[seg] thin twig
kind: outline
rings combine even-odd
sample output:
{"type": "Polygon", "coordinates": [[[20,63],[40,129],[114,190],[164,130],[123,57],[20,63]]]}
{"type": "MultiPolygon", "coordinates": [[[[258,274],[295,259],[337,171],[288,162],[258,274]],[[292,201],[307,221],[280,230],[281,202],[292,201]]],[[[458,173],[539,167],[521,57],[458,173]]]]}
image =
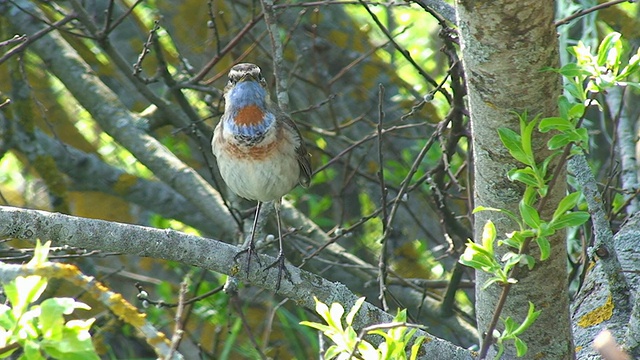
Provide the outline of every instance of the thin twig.
{"type": "MultiPolygon", "coordinates": [[[[426,72],[412,57],[410,53],[396,42],[393,36],[374,13],[371,10],[364,0],[358,0],[361,4],[369,14],[379,28],[385,35],[389,41],[393,44],[394,48],[412,65],[425,80],[433,86],[437,88],[438,84],[431,76],[429,76],[426,72]]],[[[449,103],[451,103],[451,96],[448,92],[441,88],[440,93],[446,98],[449,103]]]]}
{"type": "Polygon", "coordinates": [[[106,37],[113,30],[123,22],[126,17],[130,15],[133,11],[143,0],[136,0],[136,2],[131,6],[119,17],[114,21],[112,21],[109,28],[105,28],[100,32],[97,33],[99,39],[102,37],[106,37]]]}
{"type": "Polygon", "coordinates": [[[12,56],[16,54],[25,50],[30,44],[52,31],[59,28],[72,20],[76,19],[77,15],[74,13],[70,13],[63,18],[50,25],[50,26],[41,30],[30,36],[23,35],[22,37],[26,36],[26,40],[22,40],[21,44],[16,46],[4,54],[0,59],[0,64],[1,64],[12,56]]]}
{"type": "Polygon", "coordinates": [[[213,31],[215,37],[216,47],[216,51],[219,55],[221,51],[219,32],[217,26],[217,18],[215,15],[213,7],[213,0],[208,0],[207,3],[208,14],[210,19],[208,23],[207,24],[209,28],[213,31]]]}
{"type": "MultiPolygon", "coordinates": [[[[330,166],[352,150],[358,147],[364,143],[377,138],[377,134],[374,133],[367,136],[344,149],[337,155],[316,170],[314,174],[318,173],[322,171],[330,166]]],[[[418,124],[413,124],[393,126],[385,129],[382,131],[383,135],[389,132],[409,128],[429,125],[425,123],[420,123],[418,124]]]]}
{"type": "Polygon", "coordinates": [[[236,311],[240,317],[241,322],[248,336],[250,341],[253,345],[256,351],[259,355],[262,360],[267,360],[267,356],[262,352],[249,324],[249,321],[244,313],[240,302],[240,298],[237,293],[233,293],[230,297],[231,304],[236,311]]]}
{"type": "Polygon", "coordinates": [[[557,21],[554,23],[555,27],[566,24],[575,19],[579,17],[583,16],[592,12],[607,8],[624,2],[634,3],[637,0],[615,0],[605,3],[599,4],[590,8],[580,10],[577,12],[567,17],[557,21]]]}
{"type": "MultiPolygon", "coordinates": [[[[168,303],[162,300],[153,300],[149,298],[149,294],[144,289],[140,283],[135,283],[135,287],[137,288],[138,292],[137,298],[147,304],[153,305],[160,308],[164,307],[168,308],[177,307],[181,304],[179,303],[168,303]]],[[[185,301],[183,301],[183,305],[189,305],[196,302],[218,293],[223,290],[223,286],[221,285],[201,295],[197,296],[185,301]]]]}
{"type": "Polygon", "coordinates": [[[265,348],[269,345],[269,338],[271,334],[273,326],[273,322],[278,309],[284,305],[290,299],[285,298],[273,307],[270,312],[267,318],[262,339],[262,345],[261,352],[265,352],[269,349],[265,348]]]}
{"type": "Polygon", "coordinates": [[[379,257],[378,267],[379,301],[380,299],[383,311],[388,311],[388,306],[385,295],[386,291],[387,264],[388,250],[388,242],[386,241],[389,235],[390,224],[387,209],[387,191],[385,183],[384,174],[383,141],[382,137],[383,123],[385,115],[383,106],[384,96],[384,88],[382,84],[378,84],[379,93],[378,102],[377,144],[379,168],[378,177],[381,190],[382,227],[382,237],[380,240],[382,247],[379,257]]]}
{"type": "MultiPolygon", "coordinates": [[[[194,77],[190,79],[188,83],[194,84],[202,80],[213,67],[219,62],[221,58],[234,48],[247,33],[262,19],[263,15],[262,13],[255,17],[242,28],[231,41],[208,62],[194,77]]],[[[205,81],[206,84],[210,83],[209,81],[205,81]]]]}
{"type": "MultiPolygon", "coordinates": [[[[133,75],[139,78],[142,71],[142,63],[147,55],[150,53],[150,49],[154,40],[156,32],[159,30],[159,20],[155,20],[153,28],[150,31],[146,41],[143,45],[143,48],[137,59],[136,63],[134,63],[133,68],[133,75]]],[[[143,80],[147,83],[149,81],[143,80]]]]}
{"type": "Polygon", "coordinates": [[[109,2],[105,11],[105,17],[104,21],[103,30],[102,29],[103,34],[107,34],[110,27],[110,25],[112,21],[112,16],[115,3],[115,0],[109,0],[109,2]]]}
{"type": "Polygon", "coordinates": [[[18,43],[26,41],[29,38],[25,35],[14,35],[11,39],[0,41],[0,47],[3,47],[14,43],[18,43]]]}
{"type": "Polygon", "coordinates": [[[184,333],[182,319],[183,312],[185,307],[185,303],[184,301],[190,282],[190,274],[186,275],[180,286],[178,304],[174,318],[175,324],[173,334],[171,338],[171,342],[170,347],[166,356],[165,357],[166,360],[172,359],[175,352],[176,352],[181,340],[184,333]]]}

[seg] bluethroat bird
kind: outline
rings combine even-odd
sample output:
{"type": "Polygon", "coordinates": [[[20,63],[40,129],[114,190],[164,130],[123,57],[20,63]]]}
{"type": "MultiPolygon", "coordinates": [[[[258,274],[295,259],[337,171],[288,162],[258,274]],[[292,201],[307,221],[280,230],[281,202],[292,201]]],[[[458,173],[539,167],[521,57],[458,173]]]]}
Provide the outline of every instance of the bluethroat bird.
{"type": "Polygon", "coordinates": [[[257,223],[263,202],[274,201],[279,239],[280,250],[276,261],[270,265],[266,269],[278,266],[278,278],[275,291],[279,290],[283,271],[289,277],[285,264],[280,216],[279,209],[281,198],[298,184],[308,188],[311,176],[311,168],[309,156],[300,133],[292,119],[271,101],[266,82],[258,66],[250,63],[241,63],[232,67],[228,75],[228,82],[224,90],[225,109],[220,121],[213,132],[212,149],[217,161],[221,176],[231,191],[246,199],[258,201],[248,248],[237,254],[235,258],[248,251],[247,274],[250,269],[251,257],[255,255],[259,264],[259,258],[256,253],[254,242],[257,223]]]}

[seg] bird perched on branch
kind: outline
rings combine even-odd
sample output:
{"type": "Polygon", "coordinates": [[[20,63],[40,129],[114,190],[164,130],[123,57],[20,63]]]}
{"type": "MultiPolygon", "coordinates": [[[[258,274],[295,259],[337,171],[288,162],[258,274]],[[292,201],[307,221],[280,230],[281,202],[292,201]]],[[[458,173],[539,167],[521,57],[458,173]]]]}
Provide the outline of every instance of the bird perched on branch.
{"type": "Polygon", "coordinates": [[[279,290],[283,271],[289,277],[285,264],[279,207],[282,197],[294,188],[298,183],[304,187],[308,187],[311,176],[311,168],[309,154],[305,147],[301,134],[290,117],[282,111],[271,101],[265,80],[258,66],[250,63],[241,63],[232,67],[228,75],[228,82],[224,90],[225,109],[220,121],[213,132],[212,149],[222,177],[229,189],[241,197],[258,202],[254,221],[248,247],[237,255],[248,252],[247,273],[249,273],[252,255],[260,262],[255,250],[254,240],[258,218],[263,203],[273,201],[275,206],[280,249],[277,259],[264,270],[278,265],[278,278],[275,291],[279,290]]]}

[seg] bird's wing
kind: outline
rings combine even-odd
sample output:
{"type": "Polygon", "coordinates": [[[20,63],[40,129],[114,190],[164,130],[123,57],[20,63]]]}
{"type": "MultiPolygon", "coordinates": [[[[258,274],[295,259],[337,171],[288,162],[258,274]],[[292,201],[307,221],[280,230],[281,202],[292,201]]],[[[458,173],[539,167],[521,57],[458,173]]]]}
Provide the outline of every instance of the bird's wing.
{"type": "Polygon", "coordinates": [[[299,130],[292,119],[285,113],[280,111],[280,115],[285,125],[293,129],[297,136],[299,140],[298,146],[296,147],[296,151],[297,159],[300,169],[299,184],[305,188],[309,186],[312,174],[312,169],[310,161],[310,155],[304,143],[304,140],[299,130]]]}

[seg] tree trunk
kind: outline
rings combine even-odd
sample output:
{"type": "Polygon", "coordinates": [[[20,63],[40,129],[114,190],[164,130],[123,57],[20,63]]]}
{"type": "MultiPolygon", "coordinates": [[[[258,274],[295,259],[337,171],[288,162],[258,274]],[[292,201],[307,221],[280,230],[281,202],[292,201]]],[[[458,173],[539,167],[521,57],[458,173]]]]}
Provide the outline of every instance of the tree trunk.
{"type": "MultiPolygon", "coordinates": [[[[530,119],[539,114],[545,117],[557,114],[557,97],[561,91],[561,83],[558,74],[540,71],[546,66],[559,67],[558,44],[554,23],[554,2],[534,0],[518,1],[487,1],[457,0],[457,14],[466,79],[468,88],[475,170],[475,205],[508,209],[516,213],[525,186],[507,179],[507,172],[514,167],[523,167],[508,152],[499,139],[497,129],[506,126],[519,133],[518,119],[513,112],[521,113],[527,109],[530,119]]],[[[571,359],[574,353],[569,314],[569,298],[567,289],[566,248],[564,233],[551,238],[552,254],[548,260],[540,262],[536,244],[531,245],[531,252],[538,260],[533,271],[522,270],[517,283],[510,292],[501,318],[511,316],[517,323],[525,319],[529,300],[543,313],[521,338],[528,344],[527,359],[571,359]]],[[[476,307],[479,333],[485,332],[494,313],[502,288],[494,284],[485,290],[481,289],[488,278],[488,274],[478,272],[476,307]]],[[[514,223],[494,212],[481,212],[476,215],[474,227],[475,239],[479,242],[485,222],[490,218],[496,225],[499,237],[504,239],[504,234],[517,229],[514,223]]],[[[562,171],[544,208],[541,213],[547,220],[566,191],[564,170],[562,171]]],[[[534,133],[533,147],[539,162],[550,154],[546,149],[547,137],[542,134],[534,133]]],[[[508,342],[504,358],[515,358],[515,348],[508,342]]],[[[504,246],[497,250],[499,255],[505,252],[504,246]]],[[[498,330],[503,330],[502,324],[498,322],[498,330]]],[[[555,171],[555,166],[551,166],[550,172],[555,171]]]]}

